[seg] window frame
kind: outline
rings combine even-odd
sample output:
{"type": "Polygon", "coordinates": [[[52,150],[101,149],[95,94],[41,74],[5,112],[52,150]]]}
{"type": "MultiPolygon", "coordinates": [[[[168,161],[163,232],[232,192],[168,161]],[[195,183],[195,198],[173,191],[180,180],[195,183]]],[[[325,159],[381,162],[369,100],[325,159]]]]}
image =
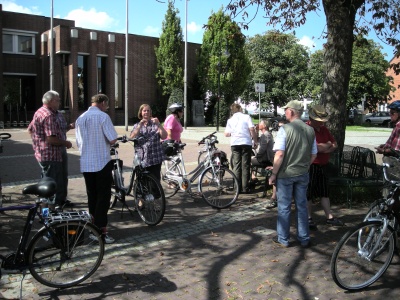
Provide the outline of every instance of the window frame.
{"type": "Polygon", "coordinates": [[[3,46],[2,53],[8,54],[29,55],[36,55],[36,38],[37,32],[28,31],[16,30],[7,29],[3,29],[2,36],[7,35],[11,35],[12,39],[12,51],[5,51],[4,48],[4,44],[3,46]],[[22,37],[20,36],[26,37],[30,37],[30,39],[32,46],[32,51],[30,52],[20,52],[19,49],[19,37],[22,37]]]}

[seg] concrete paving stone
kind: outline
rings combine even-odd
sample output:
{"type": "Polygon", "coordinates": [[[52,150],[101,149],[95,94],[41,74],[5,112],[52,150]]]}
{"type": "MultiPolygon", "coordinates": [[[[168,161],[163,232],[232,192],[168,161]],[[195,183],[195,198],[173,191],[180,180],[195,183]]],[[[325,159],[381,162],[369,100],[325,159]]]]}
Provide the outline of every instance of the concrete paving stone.
{"type": "MultiPolygon", "coordinates": [[[[257,197],[259,186],[252,195],[240,195],[238,200],[230,209],[214,210],[200,198],[190,199],[186,193],[179,193],[169,200],[164,220],[155,227],[146,226],[135,213],[133,217],[124,212],[122,220],[119,210],[111,210],[109,214],[110,234],[117,239],[115,244],[107,245],[105,257],[98,271],[87,281],[70,289],[56,290],[41,285],[27,275],[23,283],[23,299],[216,299],[373,299],[395,299],[398,295],[399,258],[395,256],[392,264],[382,278],[370,288],[358,293],[347,293],[336,286],[331,279],[329,264],[331,255],[336,243],[348,228],[362,220],[368,208],[359,206],[349,210],[346,206],[332,206],[348,227],[326,227],[322,209],[314,208],[319,230],[311,233],[314,246],[308,249],[300,248],[295,239],[296,235],[294,219],[291,228],[293,247],[283,249],[273,244],[271,238],[276,231],[276,210],[265,211],[265,198],[257,197]]],[[[2,179],[5,169],[9,176],[3,182],[3,193],[13,196],[10,204],[23,203],[21,192],[24,184],[37,182],[37,164],[32,154],[32,149],[28,138],[22,134],[14,134],[24,142],[13,145],[9,150],[21,155],[17,159],[25,161],[21,168],[11,168],[10,163],[14,163],[15,158],[0,159],[2,179]]],[[[3,255],[14,247],[19,235],[24,214],[13,214],[0,215],[1,232],[0,251],[3,255]]],[[[69,197],[78,207],[86,208],[87,204],[83,178],[79,171],[79,157],[76,151],[69,153],[71,166],[70,171],[69,197]]],[[[189,142],[185,150],[185,161],[194,168],[198,149],[195,142],[212,131],[208,128],[199,130],[184,130],[184,140],[189,142]]],[[[21,275],[4,272],[0,282],[0,299],[18,299],[21,275]]],[[[377,146],[387,139],[389,133],[368,135],[368,139],[360,138],[362,142],[377,146]]],[[[131,162],[132,149],[126,147],[120,152],[127,167],[131,162]]],[[[219,148],[230,154],[229,140],[218,134],[220,141],[219,148]]],[[[350,143],[346,135],[346,143],[350,143]]],[[[354,135],[351,139],[359,138],[354,135]]],[[[68,137],[73,138],[73,133],[68,137]]]]}

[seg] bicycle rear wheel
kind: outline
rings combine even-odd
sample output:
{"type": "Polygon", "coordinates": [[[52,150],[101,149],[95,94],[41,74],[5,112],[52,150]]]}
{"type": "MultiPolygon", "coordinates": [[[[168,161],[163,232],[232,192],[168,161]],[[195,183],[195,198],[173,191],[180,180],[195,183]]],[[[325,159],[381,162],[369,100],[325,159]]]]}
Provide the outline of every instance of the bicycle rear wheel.
{"type": "Polygon", "coordinates": [[[226,208],[230,206],[237,200],[239,193],[239,188],[238,181],[236,177],[232,171],[225,167],[220,167],[216,166],[214,167],[215,173],[212,167],[208,167],[202,174],[200,178],[200,191],[204,200],[211,206],[217,208],[226,208]]]}
{"type": "Polygon", "coordinates": [[[148,173],[143,173],[137,177],[134,188],[134,196],[137,210],[141,218],[147,225],[154,226],[158,224],[163,218],[165,211],[166,204],[164,192],[159,182],[152,174],[148,173]]]}
{"type": "Polygon", "coordinates": [[[173,196],[177,193],[180,188],[179,187],[179,183],[175,180],[172,179],[168,176],[178,176],[182,175],[182,172],[180,168],[172,159],[168,158],[162,162],[161,169],[161,184],[163,191],[164,189],[165,198],[169,198],[173,196]]]}
{"type": "Polygon", "coordinates": [[[47,286],[57,288],[66,288],[76,285],[90,277],[98,268],[102,261],[104,253],[104,242],[98,229],[92,224],[79,221],[55,223],[48,228],[43,227],[33,238],[29,244],[27,254],[30,273],[39,282],[47,286]]]}
{"type": "Polygon", "coordinates": [[[346,233],[338,243],[333,253],[331,261],[331,275],[336,284],[342,288],[348,290],[359,290],[369,286],[379,279],[389,266],[392,260],[394,252],[395,242],[393,234],[393,229],[389,226],[384,233],[376,252],[373,256],[369,257],[373,249],[378,242],[378,238],[382,232],[383,222],[379,221],[367,221],[358,225],[346,233]]]}

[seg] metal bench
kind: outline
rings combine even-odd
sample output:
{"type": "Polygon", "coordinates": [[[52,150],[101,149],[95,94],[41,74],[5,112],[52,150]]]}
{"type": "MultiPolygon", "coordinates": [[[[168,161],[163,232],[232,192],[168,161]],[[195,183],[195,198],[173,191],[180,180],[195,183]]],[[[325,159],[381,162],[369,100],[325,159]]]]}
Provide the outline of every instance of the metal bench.
{"type": "Polygon", "coordinates": [[[345,186],[346,188],[347,204],[351,209],[353,196],[353,189],[357,187],[366,187],[370,186],[378,187],[382,187],[383,183],[382,172],[381,166],[377,165],[374,151],[363,147],[345,145],[342,152],[333,153],[327,168],[328,185],[345,186]]]}

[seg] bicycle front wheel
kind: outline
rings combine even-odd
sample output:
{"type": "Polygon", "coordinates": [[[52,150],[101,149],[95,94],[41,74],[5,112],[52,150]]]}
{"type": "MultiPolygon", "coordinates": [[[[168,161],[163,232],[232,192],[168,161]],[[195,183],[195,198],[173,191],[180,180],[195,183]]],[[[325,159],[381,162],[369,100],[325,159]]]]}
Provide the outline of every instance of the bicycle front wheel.
{"type": "Polygon", "coordinates": [[[237,200],[239,193],[239,188],[238,181],[236,177],[232,171],[225,167],[214,166],[214,170],[210,165],[201,175],[200,180],[200,191],[204,200],[211,206],[217,208],[226,208],[230,206],[237,200]]]}
{"type": "Polygon", "coordinates": [[[148,173],[143,173],[137,177],[135,184],[134,191],[134,196],[137,210],[142,220],[148,225],[153,226],[158,224],[163,218],[165,211],[166,205],[164,192],[159,182],[152,174],[148,173]]]}
{"type": "Polygon", "coordinates": [[[179,166],[172,159],[168,158],[162,162],[161,169],[161,185],[163,190],[166,198],[169,198],[175,195],[178,191],[180,189],[179,184],[176,180],[170,178],[169,176],[181,176],[182,172],[179,166]]]}
{"type": "Polygon", "coordinates": [[[331,261],[331,274],[336,284],[342,288],[348,290],[359,290],[369,286],[379,279],[389,266],[392,260],[394,252],[395,244],[393,233],[393,229],[389,226],[385,232],[382,232],[383,228],[383,222],[379,221],[367,221],[358,225],[344,235],[337,245],[333,253],[331,261]],[[382,238],[379,242],[379,240],[382,233],[382,238]],[[372,253],[375,248],[375,254],[372,253]]]}
{"type": "Polygon", "coordinates": [[[64,222],[52,224],[49,228],[42,228],[33,238],[29,244],[27,255],[30,273],[36,280],[44,285],[55,288],[67,288],[76,285],[90,277],[98,268],[102,261],[104,253],[104,242],[98,229],[93,224],[79,221],[64,222]]]}
{"type": "MultiPolygon", "coordinates": [[[[386,199],[381,199],[374,201],[370,206],[369,210],[366,215],[364,219],[364,221],[368,221],[370,219],[378,219],[382,217],[381,214],[382,210],[388,209],[387,208],[386,199]]],[[[396,218],[391,218],[393,219],[388,220],[388,224],[395,230],[399,229],[398,228],[398,223],[396,218]]]]}

